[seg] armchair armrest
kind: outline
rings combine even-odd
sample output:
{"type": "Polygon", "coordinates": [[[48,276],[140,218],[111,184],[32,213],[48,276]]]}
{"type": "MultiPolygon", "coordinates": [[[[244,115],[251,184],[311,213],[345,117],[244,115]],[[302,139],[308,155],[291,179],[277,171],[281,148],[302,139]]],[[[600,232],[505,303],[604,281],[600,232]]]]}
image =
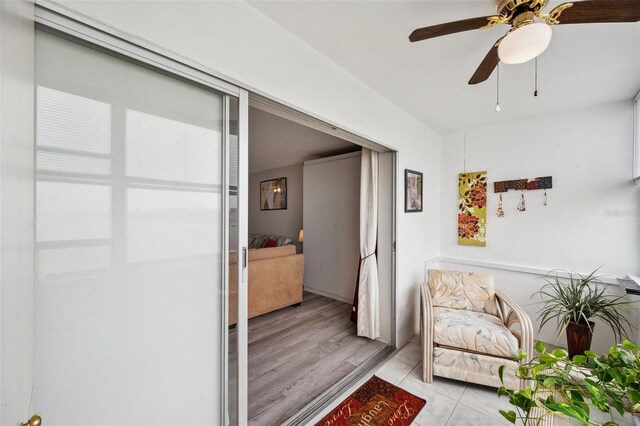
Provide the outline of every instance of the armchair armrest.
{"type": "MultiPolygon", "coordinates": [[[[511,299],[502,292],[496,289],[496,296],[505,326],[519,339],[521,349],[527,353],[526,362],[528,362],[532,359],[534,350],[534,335],[532,323],[527,313],[521,308],[511,299]]],[[[526,381],[521,380],[521,389],[526,388],[526,381]]]]}
{"type": "Polygon", "coordinates": [[[428,285],[429,284],[425,283],[420,286],[420,323],[421,343],[423,366],[423,382],[431,383],[433,379],[433,336],[434,330],[433,317],[432,302],[428,285]]]}

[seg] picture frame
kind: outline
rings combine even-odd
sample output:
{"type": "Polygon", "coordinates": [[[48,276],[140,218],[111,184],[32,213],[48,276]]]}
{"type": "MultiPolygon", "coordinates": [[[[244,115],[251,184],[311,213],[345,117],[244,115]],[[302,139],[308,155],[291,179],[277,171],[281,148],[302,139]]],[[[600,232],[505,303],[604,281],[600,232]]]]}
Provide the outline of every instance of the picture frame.
{"type": "Polygon", "coordinates": [[[405,169],[405,212],[423,212],[423,173],[413,170],[405,169]]]}
{"type": "Polygon", "coordinates": [[[260,182],[260,211],[273,210],[283,210],[287,209],[287,177],[282,177],[260,182]]]}

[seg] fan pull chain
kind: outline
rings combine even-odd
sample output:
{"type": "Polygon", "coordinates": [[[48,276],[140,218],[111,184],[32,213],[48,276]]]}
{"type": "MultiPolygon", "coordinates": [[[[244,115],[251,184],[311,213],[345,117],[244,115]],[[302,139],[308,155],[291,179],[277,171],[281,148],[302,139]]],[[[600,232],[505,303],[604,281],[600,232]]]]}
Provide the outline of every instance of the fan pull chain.
{"type": "Polygon", "coordinates": [[[497,81],[496,88],[496,105],[495,110],[496,112],[500,112],[501,111],[499,103],[499,90],[500,70],[500,66],[498,62],[497,69],[497,76],[496,83],[497,81]]]}
{"type": "Polygon", "coordinates": [[[534,97],[537,97],[538,95],[538,59],[536,56],[535,61],[535,82],[534,97]]]}

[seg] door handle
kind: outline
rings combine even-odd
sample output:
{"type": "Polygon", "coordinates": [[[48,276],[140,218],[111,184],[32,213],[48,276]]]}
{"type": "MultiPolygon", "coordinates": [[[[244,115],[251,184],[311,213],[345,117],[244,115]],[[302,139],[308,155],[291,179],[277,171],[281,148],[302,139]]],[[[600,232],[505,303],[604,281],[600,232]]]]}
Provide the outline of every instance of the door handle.
{"type": "Polygon", "coordinates": [[[26,422],[21,424],[21,426],[40,426],[42,422],[42,420],[40,416],[36,414],[35,414],[31,416],[31,418],[26,422]]]}

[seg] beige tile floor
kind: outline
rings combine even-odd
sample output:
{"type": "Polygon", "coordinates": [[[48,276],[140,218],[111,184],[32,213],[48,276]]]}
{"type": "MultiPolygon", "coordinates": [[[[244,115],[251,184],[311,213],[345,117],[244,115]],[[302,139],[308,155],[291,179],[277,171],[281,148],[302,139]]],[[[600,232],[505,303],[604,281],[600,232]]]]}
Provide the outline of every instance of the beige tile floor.
{"type": "MultiPolygon", "coordinates": [[[[444,378],[434,377],[433,383],[429,384],[423,382],[421,378],[422,372],[422,366],[419,341],[417,337],[377,370],[373,374],[410,392],[426,400],[426,405],[415,420],[412,426],[503,425],[511,425],[499,413],[500,408],[509,411],[512,407],[505,396],[497,397],[497,389],[444,378]]],[[[570,426],[571,422],[557,418],[554,426],[570,426]]],[[[620,425],[633,425],[631,418],[617,419],[620,425]]],[[[371,376],[368,376],[350,390],[347,394],[353,391],[371,376]]],[[[315,420],[319,420],[332,408],[329,408],[315,420]]]]}

